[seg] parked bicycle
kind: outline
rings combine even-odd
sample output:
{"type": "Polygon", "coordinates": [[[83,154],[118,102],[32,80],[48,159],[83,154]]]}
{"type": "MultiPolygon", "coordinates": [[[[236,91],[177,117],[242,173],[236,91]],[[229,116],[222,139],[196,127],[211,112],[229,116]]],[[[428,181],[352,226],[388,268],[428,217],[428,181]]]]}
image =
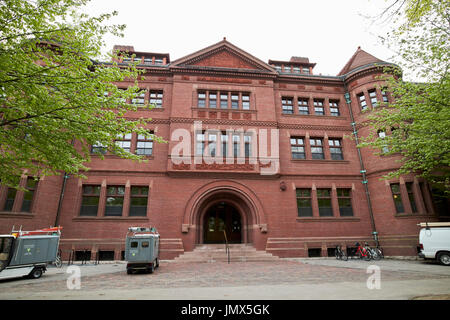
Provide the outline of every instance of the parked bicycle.
{"type": "Polygon", "coordinates": [[[337,260],[342,260],[346,261],[348,260],[348,256],[346,254],[342,249],[340,245],[337,245],[335,251],[335,255],[337,260]]]}
{"type": "MultiPolygon", "coordinates": [[[[367,247],[363,246],[357,242],[356,244],[355,242],[356,250],[355,248],[351,256],[352,259],[356,258],[363,259],[366,261],[368,261],[372,259],[372,256],[370,252],[367,247]]],[[[366,244],[367,246],[367,243],[366,244]]]]}
{"type": "Polygon", "coordinates": [[[58,250],[58,251],[55,261],[53,263],[57,268],[61,268],[62,266],[61,250],[58,250]]]}
{"type": "Polygon", "coordinates": [[[384,256],[382,249],[379,247],[371,248],[367,243],[367,248],[370,252],[374,260],[379,260],[385,257],[384,256]]]}

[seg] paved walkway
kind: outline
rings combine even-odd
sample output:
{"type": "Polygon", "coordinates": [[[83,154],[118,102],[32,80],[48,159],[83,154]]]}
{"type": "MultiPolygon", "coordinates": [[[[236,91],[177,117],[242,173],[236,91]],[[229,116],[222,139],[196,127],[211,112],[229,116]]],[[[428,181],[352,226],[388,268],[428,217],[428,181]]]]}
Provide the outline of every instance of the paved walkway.
{"type": "Polygon", "coordinates": [[[205,263],[191,264],[162,261],[159,268],[154,274],[140,274],[126,275],[124,262],[80,266],[81,276],[81,289],[68,290],[66,281],[72,274],[66,273],[67,265],[60,269],[50,267],[41,279],[34,280],[23,279],[0,281],[0,299],[188,299],[236,299],[240,300],[251,299],[385,299],[410,299],[422,296],[450,295],[450,268],[422,261],[403,261],[393,260],[371,261],[338,261],[334,259],[282,259],[278,262],[267,262],[205,263]],[[373,274],[373,268],[379,271],[380,289],[369,289],[367,285],[369,279],[373,274]]]}

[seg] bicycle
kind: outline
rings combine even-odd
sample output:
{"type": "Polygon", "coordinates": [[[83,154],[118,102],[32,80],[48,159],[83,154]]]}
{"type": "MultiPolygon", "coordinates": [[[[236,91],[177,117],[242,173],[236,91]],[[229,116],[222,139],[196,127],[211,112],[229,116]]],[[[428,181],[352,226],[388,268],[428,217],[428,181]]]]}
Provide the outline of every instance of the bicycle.
{"type": "Polygon", "coordinates": [[[56,257],[55,261],[52,263],[56,266],[54,267],[61,268],[62,266],[61,251],[62,250],[59,250],[56,257]]]}
{"type": "Polygon", "coordinates": [[[346,261],[348,260],[348,256],[343,252],[340,245],[337,245],[335,251],[335,255],[337,260],[342,260],[346,261]]]}
{"type": "Polygon", "coordinates": [[[355,242],[356,250],[352,256],[352,257],[356,256],[360,259],[365,259],[363,260],[368,261],[372,259],[371,253],[370,252],[367,248],[362,246],[357,242],[356,244],[355,242]]]}

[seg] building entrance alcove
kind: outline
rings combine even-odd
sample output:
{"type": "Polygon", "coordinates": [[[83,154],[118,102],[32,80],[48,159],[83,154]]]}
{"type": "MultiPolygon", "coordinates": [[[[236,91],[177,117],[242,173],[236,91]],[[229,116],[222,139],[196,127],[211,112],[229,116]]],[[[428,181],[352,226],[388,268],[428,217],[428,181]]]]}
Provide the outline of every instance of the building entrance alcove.
{"type": "Polygon", "coordinates": [[[209,207],[206,211],[203,220],[203,243],[223,243],[225,238],[225,233],[229,243],[242,243],[242,220],[239,211],[232,205],[224,201],[221,201],[209,207]]]}

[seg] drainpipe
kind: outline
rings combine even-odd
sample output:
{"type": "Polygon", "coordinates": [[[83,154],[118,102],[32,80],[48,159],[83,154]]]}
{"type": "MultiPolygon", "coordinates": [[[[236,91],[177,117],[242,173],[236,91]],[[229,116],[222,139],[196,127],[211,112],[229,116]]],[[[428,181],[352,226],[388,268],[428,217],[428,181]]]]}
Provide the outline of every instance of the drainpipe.
{"type": "MultiPolygon", "coordinates": [[[[368,182],[360,148],[357,148],[357,152],[360,164],[360,172],[362,175],[362,183],[364,187],[368,206],[372,230],[372,235],[375,241],[377,247],[379,246],[378,235],[375,223],[370,195],[368,187],[368,182]]],[[[359,141],[356,128],[356,124],[354,118],[351,106],[351,101],[347,86],[344,81],[345,97],[346,102],[350,115],[352,128],[354,137],[357,145],[359,144],[359,141]]]]}
{"type": "Polygon", "coordinates": [[[64,171],[63,183],[59,200],[59,202],[56,217],[54,225],[55,227],[59,226],[59,222],[60,214],[61,209],[64,196],[65,189],[66,185],[66,182],[69,177],[69,175],[65,172],[64,171]]]}

